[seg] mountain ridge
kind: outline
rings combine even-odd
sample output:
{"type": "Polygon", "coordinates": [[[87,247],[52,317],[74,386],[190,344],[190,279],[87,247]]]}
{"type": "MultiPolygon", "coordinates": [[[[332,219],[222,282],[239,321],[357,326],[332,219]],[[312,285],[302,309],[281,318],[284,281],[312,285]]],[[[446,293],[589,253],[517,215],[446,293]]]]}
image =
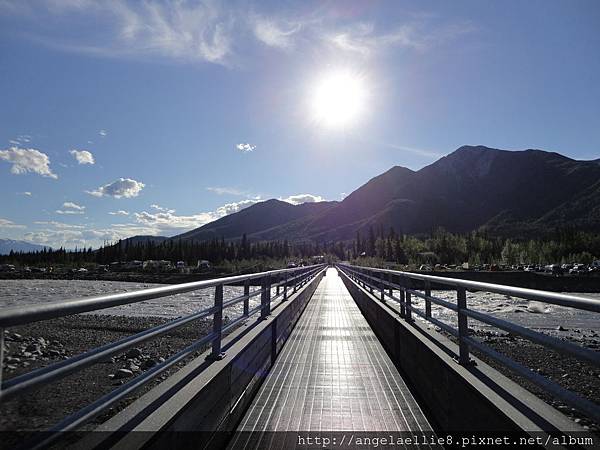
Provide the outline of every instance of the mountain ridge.
{"type": "Polygon", "coordinates": [[[440,226],[451,232],[464,233],[482,229],[493,235],[526,237],[546,232],[557,227],[572,226],[585,231],[600,231],[600,159],[589,161],[579,161],[557,153],[536,149],[513,151],[492,148],[481,145],[465,145],[416,171],[398,165],[372,178],[340,201],[313,202],[294,205],[280,200],[270,199],[171,238],[140,236],[129,238],[129,242],[179,240],[241,239],[244,234],[252,241],[284,240],[297,241],[325,241],[353,239],[358,232],[365,237],[370,228],[389,230],[392,226],[398,233],[415,234],[428,234],[440,226]]]}

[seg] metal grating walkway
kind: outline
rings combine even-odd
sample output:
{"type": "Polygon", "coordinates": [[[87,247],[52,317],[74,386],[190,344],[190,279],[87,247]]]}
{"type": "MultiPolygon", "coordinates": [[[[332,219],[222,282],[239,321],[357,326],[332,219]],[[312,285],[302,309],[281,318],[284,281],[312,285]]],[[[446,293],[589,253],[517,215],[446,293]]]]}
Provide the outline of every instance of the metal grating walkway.
{"type": "MultiPolygon", "coordinates": [[[[416,431],[431,433],[431,427],[397,370],[366,321],[335,270],[330,268],[320,284],[239,426],[238,432],[298,431],[326,432],[337,431],[416,431]]],[[[239,442],[248,439],[249,433],[236,433],[232,447],[269,447],[268,442],[239,442]]]]}

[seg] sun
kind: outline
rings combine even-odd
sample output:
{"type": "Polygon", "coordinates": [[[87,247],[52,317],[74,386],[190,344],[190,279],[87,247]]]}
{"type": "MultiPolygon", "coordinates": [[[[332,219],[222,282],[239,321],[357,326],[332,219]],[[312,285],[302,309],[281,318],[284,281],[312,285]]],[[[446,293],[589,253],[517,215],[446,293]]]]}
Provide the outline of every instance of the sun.
{"type": "Polygon", "coordinates": [[[310,101],[310,106],[314,120],[321,125],[334,128],[352,125],[362,114],[366,105],[366,99],[367,93],[364,80],[360,75],[347,71],[340,70],[328,73],[321,77],[314,85],[310,101]]]}

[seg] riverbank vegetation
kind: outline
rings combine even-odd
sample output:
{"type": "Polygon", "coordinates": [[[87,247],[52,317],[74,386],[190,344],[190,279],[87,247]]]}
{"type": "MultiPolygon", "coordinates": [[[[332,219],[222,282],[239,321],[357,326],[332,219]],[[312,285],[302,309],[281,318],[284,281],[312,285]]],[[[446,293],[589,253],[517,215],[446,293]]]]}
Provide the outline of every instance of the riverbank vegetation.
{"type": "Polygon", "coordinates": [[[253,267],[283,267],[289,262],[310,261],[312,256],[323,255],[330,259],[355,261],[361,259],[370,261],[374,265],[380,265],[385,262],[418,267],[422,264],[436,264],[459,265],[467,262],[472,266],[487,264],[502,264],[506,265],[579,263],[588,264],[600,258],[600,235],[571,229],[561,229],[542,237],[531,239],[509,238],[492,236],[483,231],[462,234],[449,232],[439,228],[428,235],[412,235],[398,234],[393,228],[387,231],[370,228],[367,233],[357,233],[354,239],[348,241],[330,242],[290,242],[286,241],[254,242],[244,236],[238,240],[215,239],[201,242],[195,241],[170,240],[158,243],[151,240],[133,243],[127,240],[105,245],[95,251],[91,248],[68,250],[62,248],[26,253],[13,253],[0,256],[0,264],[29,265],[54,265],[79,266],[91,263],[105,265],[120,261],[168,260],[172,262],[181,261],[190,266],[197,266],[198,261],[207,261],[214,267],[219,267],[229,273],[253,267]]]}

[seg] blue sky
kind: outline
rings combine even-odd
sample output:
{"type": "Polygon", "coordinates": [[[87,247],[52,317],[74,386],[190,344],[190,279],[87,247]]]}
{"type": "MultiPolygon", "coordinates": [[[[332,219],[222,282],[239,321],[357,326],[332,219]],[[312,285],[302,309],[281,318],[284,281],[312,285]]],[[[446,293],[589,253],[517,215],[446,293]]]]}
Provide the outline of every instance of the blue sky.
{"type": "Polygon", "coordinates": [[[312,2],[190,1],[0,0],[0,156],[0,187],[3,193],[0,214],[0,238],[22,239],[53,246],[98,246],[104,241],[140,234],[175,235],[265,198],[278,198],[296,202],[324,199],[337,200],[395,164],[418,169],[467,143],[506,149],[536,148],[555,151],[576,159],[600,158],[600,4],[596,1],[366,1],[312,2]],[[362,96],[360,111],[350,122],[329,126],[316,117],[313,98],[323,79],[341,71],[360,81],[362,96]]]}

